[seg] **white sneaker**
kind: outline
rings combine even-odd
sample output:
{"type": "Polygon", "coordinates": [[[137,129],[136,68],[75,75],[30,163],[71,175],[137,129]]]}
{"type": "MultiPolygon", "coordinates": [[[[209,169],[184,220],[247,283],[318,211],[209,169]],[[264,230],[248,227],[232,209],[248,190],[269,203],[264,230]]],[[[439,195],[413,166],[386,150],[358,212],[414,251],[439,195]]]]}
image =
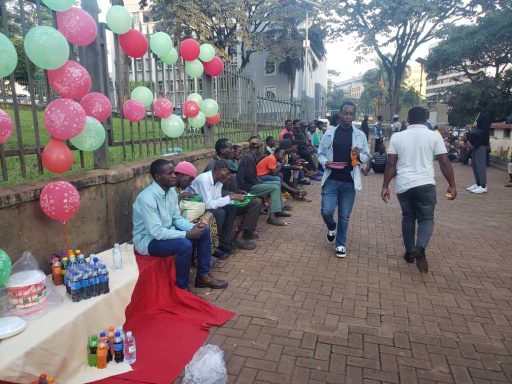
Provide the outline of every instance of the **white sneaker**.
{"type": "Polygon", "coordinates": [[[336,256],[339,258],[345,258],[346,256],[346,250],[344,246],[337,246],[336,249],[336,256]]]}
{"type": "Polygon", "coordinates": [[[328,230],[327,237],[328,242],[333,243],[335,239],[336,235],[336,230],[328,230]]]}
{"type": "Polygon", "coordinates": [[[474,184],[466,188],[466,190],[471,191],[477,188],[479,186],[476,184],[474,184]]]}
{"type": "Polygon", "coordinates": [[[470,190],[470,192],[478,194],[487,193],[487,187],[483,188],[485,187],[478,186],[477,188],[470,190]]]}

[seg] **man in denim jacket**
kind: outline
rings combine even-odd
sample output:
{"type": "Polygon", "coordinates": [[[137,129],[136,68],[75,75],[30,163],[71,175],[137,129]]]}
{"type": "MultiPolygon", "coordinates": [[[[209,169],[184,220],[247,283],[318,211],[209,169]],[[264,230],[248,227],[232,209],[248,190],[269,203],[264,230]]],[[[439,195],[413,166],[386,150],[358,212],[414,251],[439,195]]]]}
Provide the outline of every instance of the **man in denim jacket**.
{"type": "Polygon", "coordinates": [[[356,111],[356,105],[351,102],[344,102],[340,108],[339,125],[333,129],[328,130],[324,135],[319,147],[318,158],[325,171],[322,180],[322,192],[321,213],[328,230],[327,235],[327,240],[332,243],[336,238],[336,256],[342,258],[346,257],[346,246],[348,224],[355,198],[355,192],[361,190],[361,178],[360,165],[369,161],[370,156],[366,137],[364,133],[352,125],[356,111]],[[337,226],[332,214],[338,206],[338,224],[337,226]]]}

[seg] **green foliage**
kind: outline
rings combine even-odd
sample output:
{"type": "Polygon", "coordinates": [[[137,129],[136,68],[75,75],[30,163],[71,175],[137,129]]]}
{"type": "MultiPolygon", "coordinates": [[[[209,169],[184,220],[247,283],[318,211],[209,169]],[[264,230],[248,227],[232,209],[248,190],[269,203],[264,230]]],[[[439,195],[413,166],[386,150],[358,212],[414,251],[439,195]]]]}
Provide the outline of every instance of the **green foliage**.
{"type": "Polygon", "coordinates": [[[132,80],[130,80],[129,83],[129,88],[130,94],[132,90],[139,86],[143,86],[149,88],[149,89],[154,91],[154,83],[151,81],[142,81],[140,80],[136,82],[132,80]]]}
{"type": "Polygon", "coordinates": [[[355,36],[358,43],[358,48],[363,56],[375,52],[382,62],[387,78],[387,88],[391,113],[398,112],[400,89],[407,63],[418,48],[436,37],[449,25],[462,18],[474,16],[479,9],[476,3],[483,3],[491,8],[495,2],[487,1],[473,1],[468,4],[454,0],[433,0],[429,1],[411,0],[398,1],[390,0],[357,1],[347,0],[328,0],[337,17],[333,20],[331,31],[333,37],[355,36]]]}
{"type": "Polygon", "coordinates": [[[327,93],[327,100],[326,102],[328,111],[329,110],[339,110],[340,105],[345,101],[346,101],[346,97],[344,91],[340,89],[341,90],[336,90],[332,92],[327,93]]]}

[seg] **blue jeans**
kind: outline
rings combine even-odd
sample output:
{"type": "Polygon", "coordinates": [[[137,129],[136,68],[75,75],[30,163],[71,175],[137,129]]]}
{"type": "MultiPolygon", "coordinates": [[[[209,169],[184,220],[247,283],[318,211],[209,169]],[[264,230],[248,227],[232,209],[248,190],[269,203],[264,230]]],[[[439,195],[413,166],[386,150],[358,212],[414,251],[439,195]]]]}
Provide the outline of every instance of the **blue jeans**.
{"type": "Polygon", "coordinates": [[[258,176],[259,182],[274,181],[281,182],[283,177],[282,174],[276,175],[275,176],[268,174],[269,175],[258,176]]]}
{"type": "Polygon", "coordinates": [[[197,255],[198,261],[197,276],[202,276],[208,274],[210,270],[211,244],[210,239],[210,230],[206,226],[200,238],[196,240],[190,240],[186,238],[159,240],[154,239],[149,244],[148,248],[150,256],[156,256],[160,257],[169,256],[174,256],[174,262],[176,270],[176,285],[181,288],[187,288],[189,284],[189,279],[193,250],[193,244],[195,243],[197,247],[197,255]]]}
{"type": "Polygon", "coordinates": [[[350,216],[355,199],[355,193],[354,184],[350,182],[343,182],[330,179],[327,179],[322,187],[321,215],[329,230],[334,230],[337,226],[336,246],[345,246],[347,238],[347,233],[350,216]],[[338,210],[338,225],[336,225],[333,216],[337,206],[338,210]]]}
{"type": "Polygon", "coordinates": [[[404,244],[406,251],[410,252],[416,248],[426,248],[433,232],[434,220],[434,214],[436,202],[436,192],[435,185],[429,184],[412,188],[404,192],[397,195],[402,211],[402,232],[404,244]],[[417,223],[417,235],[416,232],[416,221],[417,223]]]}

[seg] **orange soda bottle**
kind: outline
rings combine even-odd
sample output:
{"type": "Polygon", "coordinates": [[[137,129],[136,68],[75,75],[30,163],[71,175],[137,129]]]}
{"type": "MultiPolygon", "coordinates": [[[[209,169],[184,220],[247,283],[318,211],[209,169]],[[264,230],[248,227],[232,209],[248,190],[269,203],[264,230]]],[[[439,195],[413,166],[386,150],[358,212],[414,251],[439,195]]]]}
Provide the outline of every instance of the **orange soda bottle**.
{"type": "Polygon", "coordinates": [[[105,337],[101,337],[97,347],[97,363],[96,367],[99,369],[103,369],[106,368],[107,364],[107,346],[105,337]]]}
{"type": "Polygon", "coordinates": [[[51,376],[48,376],[47,381],[48,384],[54,384],[55,382],[55,377],[51,376]]]}
{"type": "Polygon", "coordinates": [[[110,326],[108,331],[109,345],[110,350],[108,351],[110,355],[108,361],[110,361],[113,359],[114,353],[114,344],[115,334],[115,330],[114,326],[110,326]]]}
{"type": "Polygon", "coordinates": [[[59,260],[60,259],[56,257],[53,259],[53,263],[51,268],[53,283],[54,281],[54,285],[62,285],[64,279],[62,273],[62,269],[61,264],[59,260]]]}
{"type": "MultiPolygon", "coordinates": [[[[352,151],[351,153],[351,163],[352,167],[355,167],[357,164],[357,156],[352,155],[352,151]]],[[[353,150],[356,147],[352,147],[353,150]]]]}

